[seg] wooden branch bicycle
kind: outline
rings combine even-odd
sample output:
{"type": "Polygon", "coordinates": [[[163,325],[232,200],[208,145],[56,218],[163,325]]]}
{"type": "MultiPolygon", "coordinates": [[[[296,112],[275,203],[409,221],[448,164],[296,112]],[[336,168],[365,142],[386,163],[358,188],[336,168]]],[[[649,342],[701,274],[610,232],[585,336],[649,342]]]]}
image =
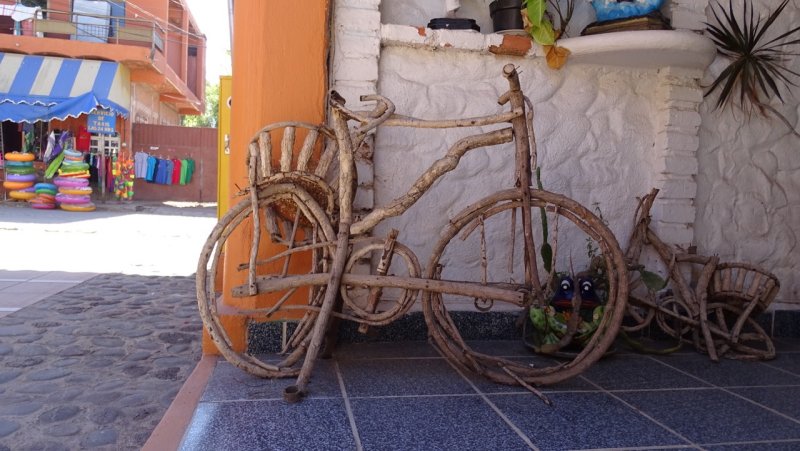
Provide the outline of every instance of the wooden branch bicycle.
{"type": "MultiPolygon", "coordinates": [[[[602,356],[617,334],[626,304],[628,286],[625,260],[615,237],[598,217],[575,201],[561,195],[533,188],[531,181],[536,152],[532,126],[533,111],[523,93],[515,66],[507,64],[502,71],[510,87],[497,101],[510,107],[508,112],[474,118],[447,120],[427,120],[397,115],[392,101],[377,95],[361,97],[376,104],[372,111],[351,111],[334,92],[330,101],[330,126],[285,121],[264,127],[250,141],[248,158],[249,186],[242,194],[248,199],[235,205],[214,228],[200,256],[197,273],[198,304],[205,327],[221,354],[235,366],[260,377],[297,377],[297,381],[284,392],[288,400],[297,400],[305,391],[331,317],[359,322],[363,328],[388,324],[405,314],[421,293],[422,307],[430,338],[446,358],[456,364],[501,383],[529,387],[556,383],[579,374],[602,356]],[[555,264],[548,272],[533,237],[549,224],[596,243],[608,272],[607,298],[602,321],[591,339],[572,359],[539,368],[472,350],[447,309],[452,298],[471,299],[481,312],[499,304],[522,308],[548,303],[555,264]],[[424,272],[413,252],[399,241],[396,231],[383,239],[366,235],[386,218],[403,214],[444,175],[457,167],[462,157],[471,150],[513,142],[515,151],[515,179],[512,186],[471,204],[450,220],[436,242],[424,272]],[[479,127],[505,124],[502,128],[474,134],[458,141],[413,183],[407,193],[357,219],[352,209],[356,183],[355,154],[370,132],[379,126],[421,128],[479,127]],[[278,360],[236,351],[221,322],[214,279],[224,247],[235,230],[243,228],[251,241],[249,261],[237,267],[248,274],[246,283],[232,289],[231,296],[246,297],[270,293],[270,307],[241,311],[254,321],[270,320],[299,310],[300,314],[278,360]],[[468,259],[475,274],[448,273],[448,261],[468,259]],[[370,274],[362,274],[354,269],[360,261],[374,261],[370,274]],[[467,258],[462,249],[478,254],[467,258]],[[301,261],[302,271],[290,270],[301,261]],[[499,254],[509,257],[501,265],[499,254]],[[494,252],[501,245],[509,251],[494,252]]],[[[571,321],[559,346],[567,346],[577,329],[577,321],[571,321]]],[[[572,303],[577,312],[581,304],[578,296],[572,303]]]]}

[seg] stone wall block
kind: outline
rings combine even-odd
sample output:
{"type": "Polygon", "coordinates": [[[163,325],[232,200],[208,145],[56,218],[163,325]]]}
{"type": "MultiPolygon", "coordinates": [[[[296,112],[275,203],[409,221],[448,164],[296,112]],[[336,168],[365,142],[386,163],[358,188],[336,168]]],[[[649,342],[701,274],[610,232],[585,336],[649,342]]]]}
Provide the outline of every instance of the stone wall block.
{"type": "Polygon", "coordinates": [[[376,82],[378,77],[378,61],[377,57],[360,57],[356,58],[340,57],[334,66],[333,75],[333,80],[355,80],[376,82]]]}
{"type": "Polygon", "coordinates": [[[694,86],[670,85],[662,85],[658,93],[665,99],[671,101],[680,101],[693,102],[698,104],[703,101],[703,94],[702,90],[694,86]]]}
{"type": "Polygon", "coordinates": [[[698,129],[701,123],[701,116],[695,111],[673,110],[663,110],[659,112],[656,122],[657,126],[659,126],[663,129],[668,128],[672,131],[677,131],[692,135],[696,135],[698,129]]]}
{"type": "Polygon", "coordinates": [[[381,0],[336,0],[335,5],[336,9],[347,7],[359,9],[367,9],[378,10],[381,0]]]}
{"type": "Polygon", "coordinates": [[[697,175],[698,171],[698,162],[696,158],[690,156],[672,155],[668,155],[658,159],[655,168],[656,172],[664,174],[671,174],[685,176],[697,175]]]}
{"type": "Polygon", "coordinates": [[[373,208],[375,204],[374,201],[374,190],[372,186],[359,185],[354,198],[353,203],[353,207],[356,209],[365,210],[369,210],[373,208]]]}
{"type": "Polygon", "coordinates": [[[679,202],[657,202],[653,208],[653,216],[662,222],[667,223],[689,224],[694,223],[696,216],[696,208],[688,201],[681,201],[679,202]]]}
{"type": "Polygon", "coordinates": [[[655,144],[656,149],[666,152],[673,153],[684,153],[689,152],[693,153],[699,149],[699,138],[695,135],[690,135],[669,130],[660,132],[656,135],[655,144]]]}
{"type": "Polygon", "coordinates": [[[361,102],[359,98],[363,95],[376,94],[375,83],[343,80],[337,80],[333,88],[346,100],[346,105],[348,108],[359,109],[369,109],[374,106],[374,102],[361,102]]]}
{"type": "Polygon", "coordinates": [[[697,190],[697,183],[690,177],[682,177],[674,176],[667,179],[657,180],[656,183],[656,187],[660,189],[659,197],[663,199],[692,199],[696,196],[697,190]]]}
{"type": "Polygon", "coordinates": [[[334,19],[337,31],[341,32],[345,31],[352,34],[359,34],[378,35],[381,27],[380,20],[380,12],[377,10],[361,9],[346,7],[336,8],[334,19]]]}
{"type": "Polygon", "coordinates": [[[694,236],[694,232],[693,227],[689,224],[681,224],[669,223],[658,221],[654,221],[652,225],[658,235],[664,242],[678,246],[684,249],[687,249],[689,245],[693,244],[694,236]]]}
{"type": "Polygon", "coordinates": [[[380,37],[376,35],[372,36],[355,35],[347,33],[339,33],[336,37],[336,47],[344,57],[353,57],[374,56],[379,54],[380,50],[380,37]]]}
{"type": "Polygon", "coordinates": [[[361,159],[356,159],[355,164],[358,177],[359,186],[363,186],[372,188],[374,184],[374,166],[372,162],[367,160],[361,159]]]}

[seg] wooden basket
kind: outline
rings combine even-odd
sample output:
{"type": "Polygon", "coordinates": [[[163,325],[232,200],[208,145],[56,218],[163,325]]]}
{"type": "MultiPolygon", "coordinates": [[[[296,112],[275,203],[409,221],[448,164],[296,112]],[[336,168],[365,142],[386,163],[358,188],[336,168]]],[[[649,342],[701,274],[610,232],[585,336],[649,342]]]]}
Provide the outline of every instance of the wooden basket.
{"type": "Polygon", "coordinates": [[[774,275],[756,266],[745,263],[735,262],[731,263],[720,263],[716,268],[709,286],[709,301],[731,303],[744,309],[753,302],[758,303],[753,310],[753,315],[757,315],[766,310],[777,295],[780,285],[778,278],[774,275]]]}

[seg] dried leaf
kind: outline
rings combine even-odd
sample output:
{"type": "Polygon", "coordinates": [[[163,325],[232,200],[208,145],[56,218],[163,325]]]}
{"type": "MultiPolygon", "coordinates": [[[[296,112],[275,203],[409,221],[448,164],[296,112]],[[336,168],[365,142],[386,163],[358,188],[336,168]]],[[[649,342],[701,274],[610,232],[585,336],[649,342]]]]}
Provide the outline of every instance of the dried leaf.
{"type": "Polygon", "coordinates": [[[561,68],[566,64],[568,57],[571,53],[567,48],[561,47],[557,45],[553,45],[551,46],[545,46],[546,58],[547,63],[550,68],[557,70],[561,68]]]}

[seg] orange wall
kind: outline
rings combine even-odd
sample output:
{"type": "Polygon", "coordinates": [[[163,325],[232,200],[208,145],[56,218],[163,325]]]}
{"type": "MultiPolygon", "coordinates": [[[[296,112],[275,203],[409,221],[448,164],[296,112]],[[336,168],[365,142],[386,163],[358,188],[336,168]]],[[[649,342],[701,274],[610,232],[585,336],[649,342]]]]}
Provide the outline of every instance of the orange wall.
{"type": "MultiPolygon", "coordinates": [[[[327,88],[328,0],[238,0],[235,4],[233,55],[232,116],[229,192],[235,193],[248,184],[246,166],[247,144],[254,133],[266,124],[277,121],[292,120],[320,123],[324,120],[325,98],[327,88]]],[[[231,288],[244,282],[247,273],[234,270],[237,264],[247,261],[251,233],[244,234],[239,231],[250,227],[241,227],[228,241],[225,258],[224,293],[229,293],[231,288]]],[[[231,305],[239,305],[247,308],[259,306],[265,301],[261,299],[234,299],[224,294],[224,301],[231,305]]],[[[242,200],[236,197],[232,203],[242,200]]]]}

